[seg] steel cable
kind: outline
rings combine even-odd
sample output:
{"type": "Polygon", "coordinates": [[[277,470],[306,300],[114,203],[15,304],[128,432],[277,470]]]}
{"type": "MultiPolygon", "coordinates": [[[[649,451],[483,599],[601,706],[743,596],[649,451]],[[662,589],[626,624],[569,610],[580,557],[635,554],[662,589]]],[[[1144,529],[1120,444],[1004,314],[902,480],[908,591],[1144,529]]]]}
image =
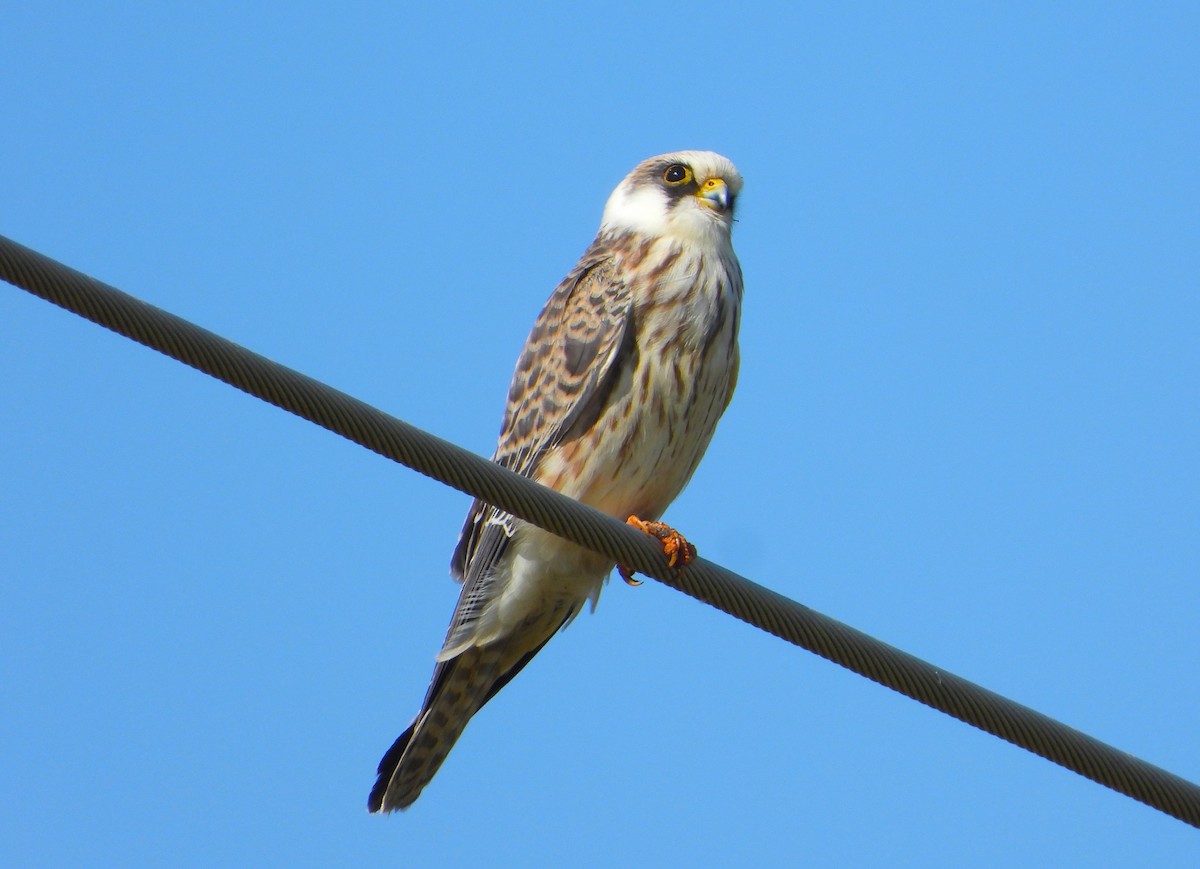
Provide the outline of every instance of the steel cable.
{"type": "Polygon", "coordinates": [[[1188,823],[1200,828],[1200,786],[1112,747],[1051,718],[936,667],[701,558],[680,573],[670,569],[657,542],[610,517],[515,474],[330,387],[0,236],[0,277],[29,292],[147,346],[437,480],[486,501],[572,541],[599,552],[782,639],[1188,823]]]}

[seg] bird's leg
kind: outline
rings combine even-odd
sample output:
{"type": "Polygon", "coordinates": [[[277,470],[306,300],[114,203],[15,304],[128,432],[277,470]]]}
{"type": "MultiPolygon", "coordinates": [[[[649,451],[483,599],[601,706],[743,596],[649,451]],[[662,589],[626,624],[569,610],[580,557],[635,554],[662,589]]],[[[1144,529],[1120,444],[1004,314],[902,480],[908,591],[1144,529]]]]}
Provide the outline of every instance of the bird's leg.
{"type": "MultiPolygon", "coordinates": [[[[677,531],[664,523],[655,521],[645,521],[632,514],[627,520],[627,524],[661,541],[669,566],[678,570],[688,565],[696,556],[696,548],[677,531]]],[[[635,579],[633,570],[627,566],[618,564],[617,568],[620,575],[626,583],[632,586],[642,585],[641,581],[635,579]]]]}

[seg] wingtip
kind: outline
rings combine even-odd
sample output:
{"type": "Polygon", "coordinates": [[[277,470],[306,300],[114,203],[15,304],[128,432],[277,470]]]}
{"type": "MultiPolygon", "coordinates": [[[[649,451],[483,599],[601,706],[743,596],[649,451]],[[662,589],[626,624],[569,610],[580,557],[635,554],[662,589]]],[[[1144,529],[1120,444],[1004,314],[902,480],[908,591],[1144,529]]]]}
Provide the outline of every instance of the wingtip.
{"type": "Polygon", "coordinates": [[[418,788],[415,792],[407,791],[398,797],[393,794],[389,800],[390,777],[386,778],[381,775],[368,796],[367,806],[369,814],[387,814],[407,810],[416,800],[423,788],[418,788]]]}
{"type": "Polygon", "coordinates": [[[368,814],[389,814],[408,809],[412,802],[401,805],[386,802],[387,792],[387,783],[381,780],[376,783],[368,797],[367,806],[368,814]]]}
{"type": "Polygon", "coordinates": [[[377,767],[377,779],[368,796],[367,805],[369,813],[390,812],[407,807],[412,801],[402,806],[391,803],[387,800],[388,789],[403,756],[412,738],[419,719],[415,719],[411,725],[397,738],[381,759],[377,767]]]}
{"type": "Polygon", "coordinates": [[[383,793],[377,780],[376,784],[372,789],[368,797],[367,804],[368,813],[373,814],[380,813],[382,809],[383,793]]]}

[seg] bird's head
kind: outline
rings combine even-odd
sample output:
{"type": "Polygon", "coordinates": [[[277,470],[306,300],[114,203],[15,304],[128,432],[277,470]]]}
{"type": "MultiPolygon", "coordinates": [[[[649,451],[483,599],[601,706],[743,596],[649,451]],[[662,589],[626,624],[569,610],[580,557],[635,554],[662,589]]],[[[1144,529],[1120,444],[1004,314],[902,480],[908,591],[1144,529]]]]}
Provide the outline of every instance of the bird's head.
{"type": "Polygon", "coordinates": [[[617,187],[608,200],[602,218],[601,231],[633,232],[653,237],[671,237],[683,241],[722,245],[728,245],[736,198],[743,185],[741,176],[732,162],[723,156],[710,151],[681,151],[653,157],[639,164],[617,187]]]}

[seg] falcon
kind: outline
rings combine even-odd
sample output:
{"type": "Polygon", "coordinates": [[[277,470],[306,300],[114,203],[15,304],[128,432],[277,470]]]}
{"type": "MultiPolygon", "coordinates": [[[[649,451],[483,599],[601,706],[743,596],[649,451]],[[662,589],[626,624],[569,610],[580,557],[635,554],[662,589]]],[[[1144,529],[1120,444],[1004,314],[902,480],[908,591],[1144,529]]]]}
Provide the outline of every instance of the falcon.
{"type": "MultiPolygon", "coordinates": [[[[596,238],[552,294],[534,324],[516,366],[493,461],[661,538],[672,565],[685,565],[694,550],[672,529],[656,521],[691,478],[734,391],[739,361],[737,341],[743,283],[730,235],[742,178],[728,158],[708,151],[682,151],[649,158],[631,171],[608,198],[596,238]]],[[[451,573],[463,587],[420,712],[383,757],[367,805],[371,812],[403,810],[413,803],[441,765],[472,716],[505,685],[590,601],[593,609],[613,562],[478,500],[471,507],[451,562],[451,573]]]]}

